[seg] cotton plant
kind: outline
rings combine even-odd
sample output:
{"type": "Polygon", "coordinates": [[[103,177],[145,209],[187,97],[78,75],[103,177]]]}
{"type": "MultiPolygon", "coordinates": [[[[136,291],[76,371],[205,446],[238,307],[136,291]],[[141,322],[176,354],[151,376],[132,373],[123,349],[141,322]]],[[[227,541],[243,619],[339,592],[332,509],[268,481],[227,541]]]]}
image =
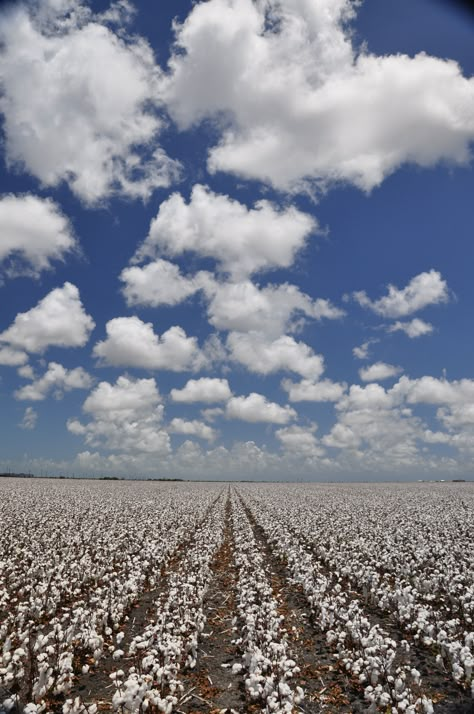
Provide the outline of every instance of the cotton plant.
{"type": "Polygon", "coordinates": [[[310,606],[314,623],[325,632],[327,642],[336,652],[342,667],[349,673],[358,678],[370,711],[384,711],[390,706],[400,712],[411,706],[411,712],[429,712],[430,700],[421,694],[421,680],[418,672],[405,663],[410,648],[406,640],[399,643],[393,640],[378,626],[371,625],[370,620],[365,614],[363,606],[343,584],[346,573],[327,576],[325,566],[309,553],[303,540],[294,537],[275,512],[266,519],[264,506],[254,509],[255,517],[266,532],[274,552],[284,560],[293,582],[301,586],[310,606]],[[403,689],[399,691],[392,685],[396,679],[403,684],[403,689]]]}
{"type": "Polygon", "coordinates": [[[122,712],[156,711],[170,714],[183,693],[184,686],[181,680],[181,672],[196,667],[198,645],[206,620],[203,609],[203,603],[212,575],[211,562],[223,539],[224,521],[224,499],[220,498],[201,523],[193,543],[186,551],[175,570],[171,571],[168,578],[167,586],[154,603],[152,621],[132,639],[125,655],[134,662],[125,676],[124,670],[118,670],[112,677],[115,690],[112,701],[113,711],[122,712]]]}
{"type": "MultiPolygon", "coordinates": [[[[46,710],[48,701],[65,698],[67,703],[76,678],[100,668],[103,658],[111,653],[117,661],[126,655],[119,634],[127,620],[131,609],[145,591],[156,587],[171,558],[194,531],[216,499],[215,488],[199,488],[198,497],[190,500],[189,495],[172,487],[163,486],[158,512],[154,495],[155,486],[143,486],[142,495],[123,498],[119,489],[129,489],[129,485],[118,485],[105,501],[97,498],[101,484],[32,482],[19,500],[14,489],[6,492],[0,506],[3,527],[0,539],[0,688],[13,696],[3,696],[6,702],[14,701],[16,706],[36,705],[39,713],[46,710]]],[[[196,642],[188,648],[191,661],[196,655],[196,642]]]]}
{"type": "MultiPolygon", "coordinates": [[[[414,499],[406,488],[378,495],[376,491],[370,493],[341,486],[328,492],[311,508],[309,500],[302,497],[301,488],[293,500],[289,488],[281,500],[261,495],[259,486],[244,494],[246,498],[253,498],[256,505],[255,512],[261,520],[266,516],[269,536],[273,533],[270,524],[279,518],[291,537],[301,546],[300,555],[307,553],[322,564],[322,574],[331,573],[332,587],[339,582],[344,589],[355,590],[363,600],[394,617],[402,630],[420,646],[434,649],[441,670],[450,674],[456,683],[468,690],[472,687],[472,672],[467,657],[467,669],[460,659],[460,653],[467,640],[471,658],[474,652],[469,636],[473,629],[474,597],[474,567],[472,560],[474,537],[468,523],[470,517],[465,505],[440,492],[433,498],[414,499]]],[[[326,609],[327,618],[334,616],[326,609]]],[[[279,547],[275,539],[271,546],[279,547]]]]}
{"type": "MultiPolygon", "coordinates": [[[[300,704],[305,696],[300,686],[291,686],[288,682],[300,672],[299,668],[291,656],[283,625],[283,616],[278,613],[279,602],[274,595],[265,570],[264,555],[255,540],[251,526],[243,508],[234,498],[232,504],[232,518],[235,547],[234,556],[238,573],[237,586],[237,600],[238,618],[241,623],[240,634],[234,641],[242,650],[242,664],[246,673],[245,682],[246,689],[251,699],[262,703],[266,712],[275,712],[279,714],[291,713],[296,705],[300,704]]],[[[233,670],[240,674],[240,667],[233,670]]]]}

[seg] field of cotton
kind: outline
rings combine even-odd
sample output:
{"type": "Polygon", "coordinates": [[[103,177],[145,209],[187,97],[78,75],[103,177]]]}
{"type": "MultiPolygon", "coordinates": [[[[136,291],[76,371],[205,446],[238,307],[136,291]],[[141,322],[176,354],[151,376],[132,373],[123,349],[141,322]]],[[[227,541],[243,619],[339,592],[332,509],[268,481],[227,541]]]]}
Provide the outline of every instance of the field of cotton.
{"type": "Polygon", "coordinates": [[[77,481],[0,479],[0,712],[83,714],[99,712],[229,713],[358,712],[466,714],[474,710],[474,486],[470,484],[252,484],[77,481]]]}

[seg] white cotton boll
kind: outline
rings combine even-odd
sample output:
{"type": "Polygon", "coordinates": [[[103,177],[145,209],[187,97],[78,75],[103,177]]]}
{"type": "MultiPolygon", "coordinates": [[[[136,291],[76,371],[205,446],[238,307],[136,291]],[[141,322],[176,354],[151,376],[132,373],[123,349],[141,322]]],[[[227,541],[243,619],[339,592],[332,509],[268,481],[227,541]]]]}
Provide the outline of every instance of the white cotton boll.
{"type": "Polygon", "coordinates": [[[423,710],[424,714],[434,714],[434,710],[433,705],[431,700],[425,697],[422,697],[422,702],[423,710]]]}
{"type": "Polygon", "coordinates": [[[278,691],[281,697],[287,697],[291,696],[292,692],[291,689],[288,684],[284,683],[285,682],[280,682],[278,685],[278,691]]]}
{"type": "Polygon", "coordinates": [[[87,674],[88,673],[90,668],[87,664],[82,667],[82,672],[83,674],[87,674]]]}
{"type": "Polygon", "coordinates": [[[124,638],[125,636],[124,632],[120,631],[122,632],[118,632],[116,636],[116,640],[117,644],[120,644],[124,638]]]}
{"type": "Polygon", "coordinates": [[[124,705],[125,703],[125,699],[117,689],[112,698],[112,704],[114,708],[114,709],[118,709],[124,705]]]}
{"type": "Polygon", "coordinates": [[[402,692],[404,689],[404,682],[399,676],[395,681],[394,687],[397,692],[402,692]]]}
{"type": "Polygon", "coordinates": [[[13,699],[9,698],[7,698],[1,703],[1,707],[5,712],[9,712],[10,711],[15,707],[15,703],[13,699]]]}
{"type": "Polygon", "coordinates": [[[296,689],[295,699],[295,703],[299,705],[304,699],[304,693],[303,689],[299,686],[297,686],[296,689]]]}
{"type": "Polygon", "coordinates": [[[463,678],[464,672],[463,668],[456,662],[452,664],[452,669],[453,677],[457,683],[458,682],[463,678]]]}
{"type": "Polygon", "coordinates": [[[241,663],[236,663],[232,665],[232,673],[234,674],[238,674],[242,671],[243,667],[241,663]]]}
{"type": "Polygon", "coordinates": [[[38,711],[38,706],[34,703],[28,703],[24,708],[23,710],[24,714],[36,714],[38,711]]]}
{"type": "Polygon", "coordinates": [[[116,661],[122,658],[124,655],[125,654],[123,650],[119,649],[118,649],[114,651],[112,656],[115,661],[116,661]]]}

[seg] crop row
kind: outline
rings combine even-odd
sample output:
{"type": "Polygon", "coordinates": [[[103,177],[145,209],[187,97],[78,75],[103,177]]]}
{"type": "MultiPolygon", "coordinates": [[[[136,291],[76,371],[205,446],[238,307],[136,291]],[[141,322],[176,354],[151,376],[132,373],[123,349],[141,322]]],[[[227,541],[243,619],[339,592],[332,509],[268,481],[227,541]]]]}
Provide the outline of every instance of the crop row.
{"type": "Polygon", "coordinates": [[[390,706],[393,713],[400,712],[411,714],[417,712],[433,712],[432,703],[422,692],[420,672],[408,664],[409,644],[405,639],[397,643],[379,624],[373,624],[360,601],[354,597],[352,592],[343,586],[341,577],[329,571],[309,554],[299,539],[289,532],[286,522],[287,510],[283,516],[260,500],[254,512],[259,524],[264,530],[274,554],[285,562],[292,582],[301,588],[306,598],[315,625],[326,634],[327,644],[333,647],[342,667],[364,687],[364,696],[371,712],[384,711],[390,706]]]}
{"type": "MultiPolygon", "coordinates": [[[[240,625],[240,635],[235,642],[243,650],[242,664],[246,674],[245,684],[251,700],[263,703],[265,712],[278,712],[278,714],[291,714],[295,706],[303,700],[304,694],[301,688],[292,686],[291,679],[300,672],[297,663],[292,659],[283,625],[284,617],[279,612],[280,603],[272,590],[268,570],[268,564],[260,546],[256,542],[251,525],[243,507],[234,495],[233,504],[233,528],[235,544],[235,563],[238,571],[237,594],[238,621],[240,625]]],[[[234,672],[240,672],[241,665],[237,663],[234,667],[234,672]]]]}
{"type": "Polygon", "coordinates": [[[126,489],[105,500],[99,499],[94,487],[74,489],[65,504],[62,491],[49,487],[25,492],[21,503],[8,501],[9,491],[2,501],[3,529],[0,537],[1,557],[4,564],[0,589],[2,603],[0,685],[6,693],[2,706],[6,710],[25,707],[28,712],[47,712],[50,700],[65,698],[71,690],[79,667],[97,667],[106,652],[114,648],[114,637],[118,636],[132,606],[145,591],[155,587],[171,556],[193,532],[216,496],[215,490],[201,492],[199,499],[191,502],[188,495],[172,488],[160,494],[159,509],[151,493],[142,490],[139,498],[130,503],[128,499],[132,494],[126,489]]]}
{"type": "MultiPolygon", "coordinates": [[[[302,509],[300,499],[285,498],[285,520],[287,529],[331,572],[349,587],[363,594],[367,602],[391,615],[409,638],[436,653],[439,669],[449,671],[454,681],[474,693],[474,564],[472,556],[474,540],[468,508],[461,499],[445,499],[426,501],[407,498],[406,492],[394,493],[391,499],[361,499],[358,492],[348,510],[334,505],[330,500],[302,509]]],[[[277,501],[266,499],[267,506],[274,514],[278,507],[277,501]]]]}

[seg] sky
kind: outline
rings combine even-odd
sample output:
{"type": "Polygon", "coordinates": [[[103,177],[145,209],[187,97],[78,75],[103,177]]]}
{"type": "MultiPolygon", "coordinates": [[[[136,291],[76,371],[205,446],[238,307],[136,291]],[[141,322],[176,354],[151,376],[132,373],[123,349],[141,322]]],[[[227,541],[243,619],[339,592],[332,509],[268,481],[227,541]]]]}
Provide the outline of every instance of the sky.
{"type": "Polygon", "coordinates": [[[474,431],[473,237],[474,19],[466,4],[433,0],[218,0],[194,2],[44,0],[0,4],[0,98],[2,162],[0,168],[0,434],[0,470],[42,475],[281,480],[401,480],[473,477],[474,431]]]}

